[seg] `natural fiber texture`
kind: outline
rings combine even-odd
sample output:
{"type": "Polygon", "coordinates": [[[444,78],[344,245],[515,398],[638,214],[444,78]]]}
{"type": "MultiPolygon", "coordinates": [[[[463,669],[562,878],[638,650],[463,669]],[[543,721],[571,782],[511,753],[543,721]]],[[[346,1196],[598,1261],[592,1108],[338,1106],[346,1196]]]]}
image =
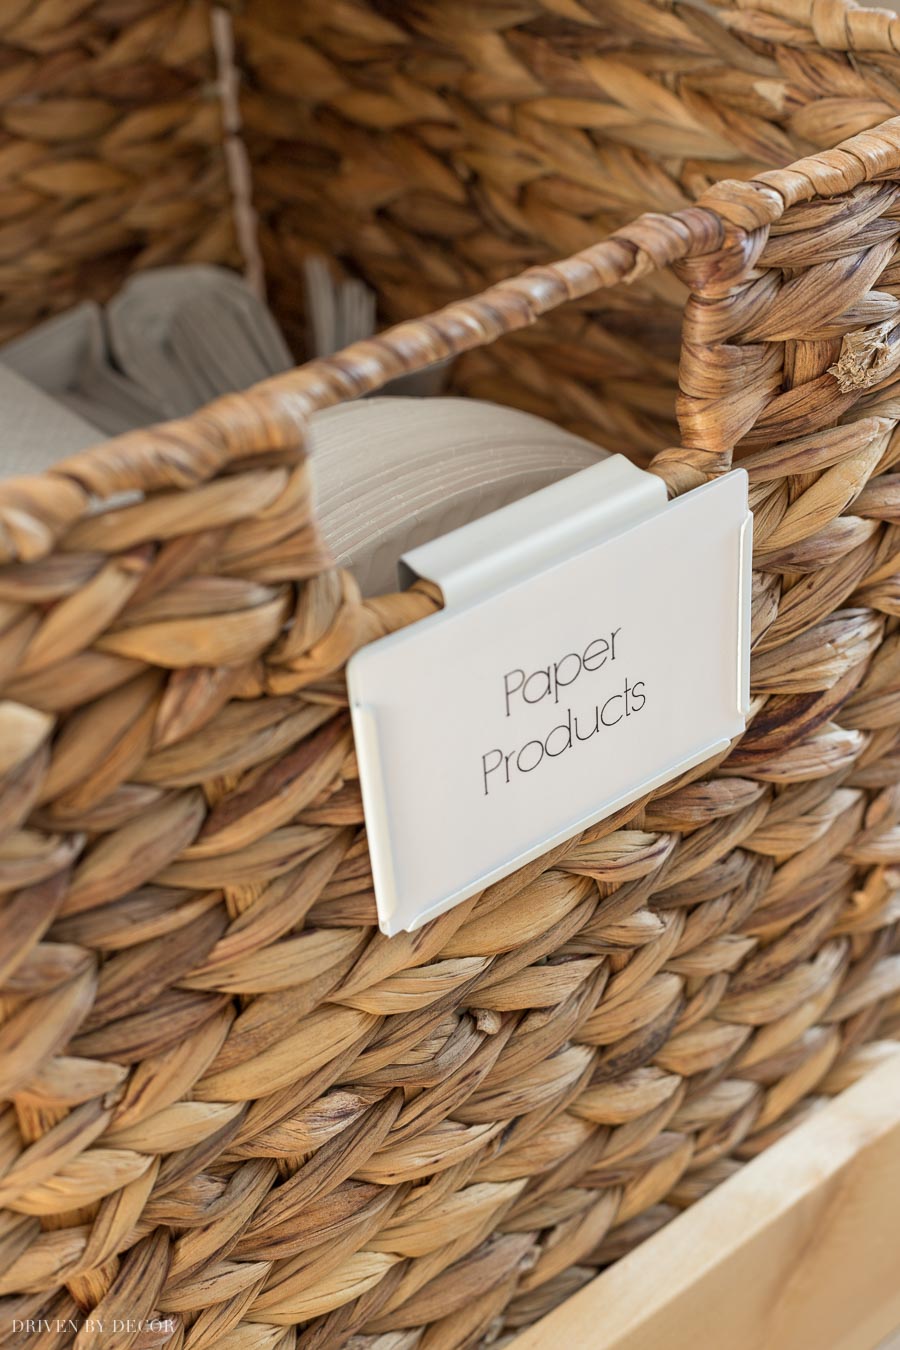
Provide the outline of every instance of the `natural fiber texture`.
{"type": "MultiPolygon", "coordinates": [[[[843,389],[831,372],[847,334],[881,327],[894,314],[900,211],[900,120],[790,170],[719,187],[676,217],[647,217],[586,252],[155,430],[121,437],[42,476],[0,486],[0,881],[2,1162],[2,1333],[14,1318],[169,1318],[149,1343],[196,1350],[458,1350],[505,1337],[532,1321],[885,1054],[900,1023],[899,860],[898,403],[892,387],[843,389]],[[691,288],[681,372],[683,442],[653,465],[678,492],[729,466],[735,446],[751,476],[756,525],[752,723],[732,752],[574,839],[410,936],[378,935],[342,670],[355,647],[433,610],[429,588],[361,602],[352,578],[328,568],[311,519],[301,434],[308,415],[413,369],[525,328],[551,309],[671,263],[691,288]],[[146,500],[91,515],[92,499],[138,488],[146,500]]],[[[51,1340],[85,1350],[102,1342],[87,1328],[51,1340]]]]}
{"type": "Polygon", "coordinates": [[[178,261],[237,262],[223,149],[220,111],[206,0],[40,0],[5,0],[0,7],[0,291],[3,297],[0,341],[8,339],[40,319],[90,297],[106,299],[133,268],[178,261]]]}
{"type": "MultiPolygon", "coordinates": [[[[240,62],[244,72],[243,112],[272,299],[300,348],[297,276],[309,248],[339,253],[374,286],[391,321],[415,317],[522,269],[588,246],[641,212],[682,209],[723,175],[748,179],[900,113],[900,17],[842,0],[686,0],[363,0],[298,4],[285,0],[242,0],[238,22],[240,62]]],[[[654,275],[630,289],[597,296],[526,335],[479,352],[459,364],[456,388],[563,421],[580,434],[627,447],[641,460],[678,439],[672,407],[683,293],[673,277],[654,275]]]]}

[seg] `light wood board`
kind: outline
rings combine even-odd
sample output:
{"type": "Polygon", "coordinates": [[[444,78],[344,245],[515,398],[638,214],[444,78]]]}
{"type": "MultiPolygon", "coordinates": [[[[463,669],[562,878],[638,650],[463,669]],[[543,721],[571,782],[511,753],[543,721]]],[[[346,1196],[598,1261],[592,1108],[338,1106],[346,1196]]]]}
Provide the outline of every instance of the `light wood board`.
{"type": "Polygon", "coordinates": [[[519,1337],[508,1350],[770,1350],[873,1350],[900,1327],[900,1052],[821,1109],[798,1128],[519,1337]]]}

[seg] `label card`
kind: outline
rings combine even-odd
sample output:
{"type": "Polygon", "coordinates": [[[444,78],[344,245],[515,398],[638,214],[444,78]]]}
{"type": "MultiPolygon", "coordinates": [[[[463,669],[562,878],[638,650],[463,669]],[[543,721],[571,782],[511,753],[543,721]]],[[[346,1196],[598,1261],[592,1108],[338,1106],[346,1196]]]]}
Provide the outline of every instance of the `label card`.
{"type": "Polygon", "coordinates": [[[348,665],[348,682],[380,926],[388,935],[417,927],[625,805],[719,752],[744,728],[748,703],[751,532],[746,473],[739,469],[668,503],[662,481],[615,456],[408,555],[407,569],[442,585],[446,609],[360,650],[348,665]]]}

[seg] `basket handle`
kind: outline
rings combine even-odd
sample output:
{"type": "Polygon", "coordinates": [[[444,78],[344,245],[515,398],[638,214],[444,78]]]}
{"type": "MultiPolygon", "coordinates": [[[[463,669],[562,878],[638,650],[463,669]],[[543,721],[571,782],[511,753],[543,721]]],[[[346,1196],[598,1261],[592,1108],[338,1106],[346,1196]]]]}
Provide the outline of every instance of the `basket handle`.
{"type": "MultiPolygon", "coordinates": [[[[772,341],[750,339],[749,345],[731,346],[729,338],[711,332],[710,316],[717,302],[740,306],[742,291],[756,268],[772,225],[791,207],[817,198],[835,198],[866,182],[894,173],[900,166],[900,118],[894,118],[831,149],[746,181],[724,180],[703,194],[697,205],[714,213],[723,223],[723,246],[716,252],[686,257],[674,268],[692,290],[685,312],[679,379],[680,391],[678,411],[682,445],[657,454],[650,469],[664,477],[673,492],[681,492],[731,467],[735,444],[753,427],[780,392],[777,351],[772,341]],[[734,406],[743,400],[752,411],[742,417],[734,406]]],[[[835,213],[844,209],[844,203],[835,203],[835,213]]]]}
{"type": "MultiPolygon", "coordinates": [[[[313,412],[378,389],[398,375],[414,372],[534,323],[543,314],[567,302],[673,263],[698,297],[733,283],[753,266],[760,234],[790,206],[818,195],[831,196],[900,166],[900,118],[894,118],[827,151],[745,182],[726,181],[709,190],[697,205],[670,215],[648,213],[605,240],[562,261],[534,268],[420,320],[401,324],[372,339],[220,399],[184,419],[125,434],[65,460],[36,479],[17,479],[0,485],[0,553],[19,556],[18,536],[27,537],[27,554],[41,557],[87,506],[88,494],[105,500],[118,492],[192,488],[236,463],[254,458],[298,462],[304,457],[304,427],[313,412]],[[7,533],[15,542],[3,548],[7,533]]],[[[690,444],[661,452],[650,465],[676,493],[730,467],[733,445],[711,448],[696,433],[683,438],[690,444]]]]}
{"type": "MultiPolygon", "coordinates": [[[[560,261],[535,267],[421,319],[401,323],[374,337],[265,381],[244,392],[224,396],[187,419],[123,436],[65,462],[59,468],[100,496],[131,489],[171,486],[195,475],[202,482],[232,462],[263,454],[301,457],[306,423],[314,412],[377,390],[399,375],[413,373],[535,323],[544,314],[568,302],[672,264],[698,297],[731,284],[751,270],[763,233],[790,206],[817,196],[833,196],[898,167],[900,160],[900,118],[894,118],[827,151],[745,182],[726,180],[707,191],[696,205],[672,214],[647,213],[601,242],[560,261]]],[[[688,445],[661,452],[650,466],[676,493],[730,467],[732,446],[721,449],[702,446],[693,435],[688,445]]]]}
{"type": "MultiPolygon", "coordinates": [[[[692,207],[670,215],[648,213],[603,241],[561,261],[535,267],[421,319],[398,324],[375,337],[352,344],[340,352],[262,381],[248,390],[223,396],[188,417],[123,435],[60,462],[49,472],[63,474],[101,498],[126,490],[189,486],[190,480],[205,481],[229,464],[262,454],[301,457],[306,423],[315,412],[377,390],[398,376],[413,373],[535,323],[540,316],[568,302],[621,282],[627,283],[686,256],[721,247],[722,223],[712,210],[692,207]]],[[[0,506],[5,486],[0,485],[0,506]]]]}

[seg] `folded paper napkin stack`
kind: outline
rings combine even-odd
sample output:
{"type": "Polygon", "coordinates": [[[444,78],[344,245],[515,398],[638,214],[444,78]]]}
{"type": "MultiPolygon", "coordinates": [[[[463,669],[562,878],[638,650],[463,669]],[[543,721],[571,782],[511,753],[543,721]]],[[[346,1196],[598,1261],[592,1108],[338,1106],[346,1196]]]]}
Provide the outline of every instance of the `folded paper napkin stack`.
{"type": "MultiPolygon", "coordinates": [[[[237,275],[219,267],[196,265],[149,270],[134,276],[104,310],[88,301],[0,349],[0,361],[96,428],[94,440],[189,413],[220,394],[242,388],[291,367],[293,359],[270,312],[237,275]]],[[[4,425],[10,420],[11,410],[4,410],[4,425]]]]}
{"type": "MultiPolygon", "coordinates": [[[[137,274],[104,309],[87,302],[0,349],[0,478],[37,472],[107,436],[189,413],[220,394],[238,390],[289,368],[294,363],[271,313],[237,275],[220,268],[200,265],[158,269],[137,274]]],[[[530,414],[464,398],[408,397],[438,393],[446,372],[436,368],[392,382],[385,395],[329,409],[313,419],[313,465],[321,526],[339,564],[353,567],[366,595],[395,589],[400,554],[595,462],[604,451],[530,414]]],[[[336,281],[324,260],[310,259],[304,273],[311,355],[325,355],[375,331],[374,297],[358,280],[336,281]]]]}

